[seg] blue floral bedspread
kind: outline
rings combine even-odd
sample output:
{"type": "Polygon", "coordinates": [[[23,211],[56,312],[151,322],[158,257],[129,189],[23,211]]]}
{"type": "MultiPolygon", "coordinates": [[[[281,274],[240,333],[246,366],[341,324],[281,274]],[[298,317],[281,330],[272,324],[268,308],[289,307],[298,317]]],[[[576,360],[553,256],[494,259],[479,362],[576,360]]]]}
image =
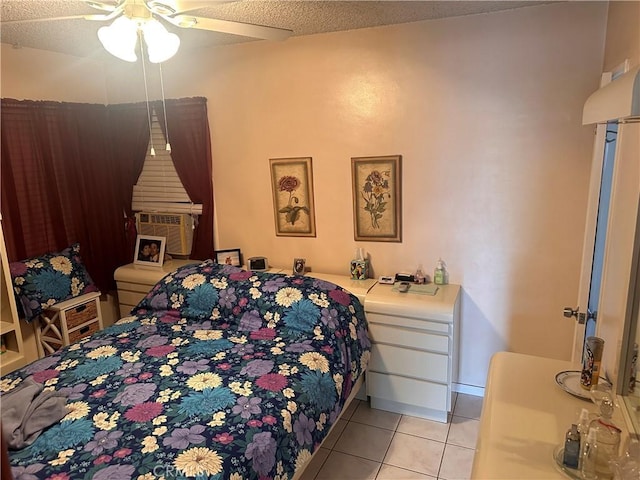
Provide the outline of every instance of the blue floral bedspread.
{"type": "Polygon", "coordinates": [[[128,316],[107,329],[2,378],[0,390],[6,394],[30,376],[48,389],[67,392],[69,414],[60,422],[45,430],[33,444],[19,451],[9,451],[14,479],[124,479],[149,480],[158,478],[261,479],[290,479],[296,470],[306,463],[336,420],[354,384],[368,364],[370,346],[363,308],[357,298],[334,284],[316,279],[247,271],[206,261],[199,265],[188,265],[163,278],[128,316]]]}

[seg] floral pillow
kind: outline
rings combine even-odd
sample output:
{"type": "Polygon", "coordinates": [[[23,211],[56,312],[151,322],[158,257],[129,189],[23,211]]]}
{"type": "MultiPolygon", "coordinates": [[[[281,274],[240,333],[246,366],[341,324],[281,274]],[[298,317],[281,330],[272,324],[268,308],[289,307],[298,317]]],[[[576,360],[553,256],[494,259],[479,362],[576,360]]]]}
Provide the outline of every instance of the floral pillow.
{"type": "Polygon", "coordinates": [[[76,243],[60,252],[46,254],[38,257],[10,263],[9,267],[18,304],[18,308],[22,308],[25,320],[30,322],[44,310],[56,303],[91,292],[99,291],[98,290],[82,262],[80,255],[80,245],[76,243]]]}

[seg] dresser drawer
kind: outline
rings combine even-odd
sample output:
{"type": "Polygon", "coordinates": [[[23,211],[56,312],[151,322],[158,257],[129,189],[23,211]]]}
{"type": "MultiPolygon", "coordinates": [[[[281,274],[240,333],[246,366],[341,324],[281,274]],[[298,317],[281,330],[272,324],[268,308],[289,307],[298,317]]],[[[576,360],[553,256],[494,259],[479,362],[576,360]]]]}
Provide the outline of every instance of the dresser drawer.
{"type": "Polygon", "coordinates": [[[447,385],[435,383],[391,375],[384,374],[368,371],[366,379],[367,390],[367,394],[372,397],[391,402],[408,405],[440,411],[447,412],[449,408],[449,404],[448,400],[450,393],[447,385]]]}
{"type": "Polygon", "coordinates": [[[75,343],[81,339],[93,334],[100,330],[100,326],[97,320],[91,323],[80,327],[68,333],[69,340],[69,344],[75,343]]]}
{"type": "Polygon", "coordinates": [[[91,301],[64,311],[66,321],[66,325],[69,330],[73,329],[73,328],[88,322],[97,318],[98,312],[98,308],[97,303],[100,299],[95,299],[91,301]]]}
{"type": "Polygon", "coordinates": [[[447,335],[451,333],[451,324],[431,321],[427,320],[422,320],[415,318],[403,317],[369,312],[365,312],[368,322],[371,323],[386,325],[393,327],[402,327],[443,334],[447,335]]]}
{"type": "Polygon", "coordinates": [[[431,351],[446,354],[450,353],[449,337],[444,335],[439,335],[421,332],[417,330],[372,323],[369,323],[369,331],[372,342],[389,344],[431,351]]]}
{"type": "Polygon", "coordinates": [[[449,381],[449,357],[445,355],[397,347],[381,344],[373,344],[372,349],[369,370],[382,373],[388,373],[445,383],[449,381]]]}
{"type": "Polygon", "coordinates": [[[156,284],[144,284],[128,282],[124,282],[118,281],[117,286],[118,291],[125,291],[138,292],[142,293],[146,295],[153,287],[156,284]]]}
{"type": "Polygon", "coordinates": [[[142,293],[127,291],[118,290],[118,300],[121,305],[130,305],[135,306],[146,296],[147,292],[142,293]]]}

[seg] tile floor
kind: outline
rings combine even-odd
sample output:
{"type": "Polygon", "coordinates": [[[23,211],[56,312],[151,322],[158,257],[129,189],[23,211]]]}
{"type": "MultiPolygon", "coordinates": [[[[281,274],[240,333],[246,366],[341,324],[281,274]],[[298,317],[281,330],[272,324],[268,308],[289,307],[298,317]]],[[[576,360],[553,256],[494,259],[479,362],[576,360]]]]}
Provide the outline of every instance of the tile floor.
{"type": "Polygon", "coordinates": [[[355,399],[310,463],[301,480],[405,480],[431,479],[452,480],[464,480],[470,478],[482,404],[482,397],[458,393],[454,396],[454,410],[447,424],[370,408],[369,403],[355,399]]]}

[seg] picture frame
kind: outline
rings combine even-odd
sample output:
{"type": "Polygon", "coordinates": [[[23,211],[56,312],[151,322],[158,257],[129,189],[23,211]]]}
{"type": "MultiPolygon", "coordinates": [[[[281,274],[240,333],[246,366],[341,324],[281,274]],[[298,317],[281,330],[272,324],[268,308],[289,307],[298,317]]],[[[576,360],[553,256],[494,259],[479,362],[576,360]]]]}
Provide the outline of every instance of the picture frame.
{"type": "Polygon", "coordinates": [[[240,267],[242,266],[241,249],[227,249],[225,250],[216,250],[215,255],[216,263],[221,264],[225,264],[240,267]]]}
{"type": "Polygon", "coordinates": [[[316,237],[315,215],[313,185],[312,157],[301,157],[299,158],[275,158],[269,160],[271,177],[276,236],[316,237]]]}
{"type": "Polygon", "coordinates": [[[166,237],[143,235],[137,235],[133,264],[142,265],[158,268],[161,268],[164,262],[166,246],[166,237]]]}
{"type": "Polygon", "coordinates": [[[357,241],[402,242],[402,193],[401,189],[402,167],[402,156],[397,154],[392,156],[366,157],[352,157],[352,181],[354,228],[354,237],[357,241]]]}
{"type": "Polygon", "coordinates": [[[305,269],[306,259],[304,258],[294,258],[293,266],[292,268],[293,274],[297,276],[301,276],[305,274],[305,269]]]}

